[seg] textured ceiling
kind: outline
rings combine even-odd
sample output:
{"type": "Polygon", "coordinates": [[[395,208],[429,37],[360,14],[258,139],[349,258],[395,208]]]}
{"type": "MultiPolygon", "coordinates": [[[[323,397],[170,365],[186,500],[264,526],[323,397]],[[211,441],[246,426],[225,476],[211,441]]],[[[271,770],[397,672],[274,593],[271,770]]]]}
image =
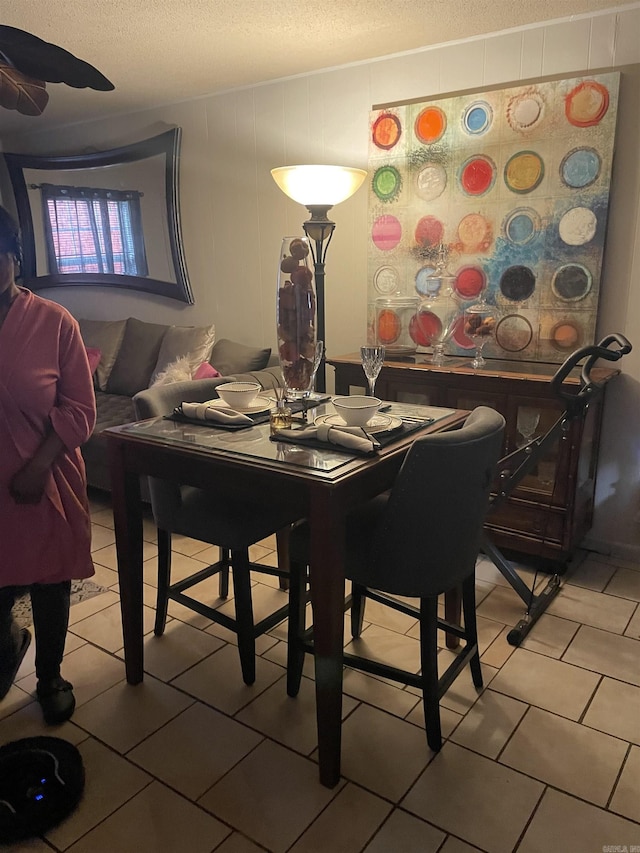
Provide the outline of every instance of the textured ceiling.
{"type": "Polygon", "coordinates": [[[607,0],[386,0],[167,0],[1,0],[0,23],[23,29],[62,47],[94,65],[116,85],[113,93],[71,89],[63,84],[49,84],[50,102],[40,117],[25,117],[0,108],[0,134],[17,132],[154,106],[238,87],[528,24],[620,6],[607,0]]]}

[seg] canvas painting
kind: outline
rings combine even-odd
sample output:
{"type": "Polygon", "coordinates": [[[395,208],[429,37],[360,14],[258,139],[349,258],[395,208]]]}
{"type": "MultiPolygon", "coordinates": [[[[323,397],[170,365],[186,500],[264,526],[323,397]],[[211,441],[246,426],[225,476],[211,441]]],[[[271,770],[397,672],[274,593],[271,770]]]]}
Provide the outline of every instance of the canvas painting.
{"type": "MultiPolygon", "coordinates": [[[[372,110],[370,117],[368,274],[369,278],[369,340],[386,343],[393,353],[393,336],[405,335],[413,349],[427,343],[416,315],[433,285],[435,270],[444,263],[458,311],[484,298],[495,306],[495,331],[483,350],[484,357],[561,363],[571,351],[594,341],[604,249],[618,99],[619,73],[613,73],[529,84],[505,89],[448,97],[372,110]]],[[[472,355],[474,347],[461,318],[447,343],[446,352],[456,356],[472,355]]]]}

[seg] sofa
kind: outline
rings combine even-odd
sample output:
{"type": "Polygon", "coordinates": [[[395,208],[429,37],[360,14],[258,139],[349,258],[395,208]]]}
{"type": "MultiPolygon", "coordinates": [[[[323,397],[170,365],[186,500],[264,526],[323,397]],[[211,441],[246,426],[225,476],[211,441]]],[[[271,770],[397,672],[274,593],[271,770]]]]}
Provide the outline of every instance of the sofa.
{"type": "MultiPolygon", "coordinates": [[[[103,433],[106,428],[135,421],[133,396],[157,381],[170,381],[174,378],[187,378],[179,372],[198,375],[210,365],[219,375],[213,385],[234,379],[258,382],[262,389],[275,388],[281,381],[280,369],[269,348],[255,348],[226,339],[215,340],[213,327],[174,326],[150,323],[134,318],[110,321],[79,319],[80,328],[85,345],[95,358],[94,383],[97,408],[97,421],[93,433],[82,449],[89,485],[102,490],[111,490],[107,453],[107,440],[103,433]]],[[[210,379],[192,379],[195,400],[201,382],[212,388],[210,379]]],[[[146,495],[146,482],[142,490],[146,495]]]]}

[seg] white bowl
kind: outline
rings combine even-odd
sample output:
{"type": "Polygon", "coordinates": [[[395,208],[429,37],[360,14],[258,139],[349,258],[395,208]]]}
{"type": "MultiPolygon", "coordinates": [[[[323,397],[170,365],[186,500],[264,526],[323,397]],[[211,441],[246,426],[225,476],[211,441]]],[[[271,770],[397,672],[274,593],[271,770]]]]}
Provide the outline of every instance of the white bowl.
{"type": "Polygon", "coordinates": [[[217,386],[216,390],[220,398],[229,406],[235,409],[248,408],[255,400],[262,387],[257,383],[247,382],[229,382],[217,386]]]}
{"type": "Polygon", "coordinates": [[[364,396],[355,395],[347,396],[335,397],[332,402],[337,413],[349,426],[365,426],[376,413],[381,404],[381,400],[377,398],[369,396],[364,396]]]}

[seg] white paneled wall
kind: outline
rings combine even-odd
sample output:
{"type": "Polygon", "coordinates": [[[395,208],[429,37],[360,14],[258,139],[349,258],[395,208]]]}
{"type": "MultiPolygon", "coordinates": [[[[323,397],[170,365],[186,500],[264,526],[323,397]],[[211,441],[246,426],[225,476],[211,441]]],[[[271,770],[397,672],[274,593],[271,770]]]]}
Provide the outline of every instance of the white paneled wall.
{"type": "MultiPolygon", "coordinates": [[[[299,233],[307,211],[281,194],[268,174],[271,167],[313,161],[366,167],[368,147],[368,114],[372,105],[504,84],[543,76],[575,74],[588,69],[606,70],[640,63],[640,2],[616,11],[532,26],[230,92],[133,115],[3,141],[5,150],[57,153],[91,146],[106,148],[161,131],[167,123],[182,126],[181,203],[186,256],[196,302],[193,307],[168,304],[166,300],[118,291],[66,291],[53,294],[78,316],[114,318],[132,315],[157,322],[215,323],[219,336],[262,345],[274,345],[276,256],[283,236],[299,233]]],[[[629,113],[620,123],[616,160],[624,163],[624,175],[615,170],[606,264],[603,277],[600,333],[619,330],[633,338],[635,329],[629,318],[640,316],[640,236],[639,211],[640,183],[638,109],[640,70],[627,69],[621,91],[629,113]]],[[[637,426],[640,419],[640,338],[637,352],[624,365],[627,376],[609,394],[598,487],[598,506],[590,542],[603,549],[640,554],[640,441],[637,426]]],[[[331,212],[338,225],[327,258],[327,347],[329,356],[355,350],[365,337],[367,282],[367,188],[331,212]]]]}

